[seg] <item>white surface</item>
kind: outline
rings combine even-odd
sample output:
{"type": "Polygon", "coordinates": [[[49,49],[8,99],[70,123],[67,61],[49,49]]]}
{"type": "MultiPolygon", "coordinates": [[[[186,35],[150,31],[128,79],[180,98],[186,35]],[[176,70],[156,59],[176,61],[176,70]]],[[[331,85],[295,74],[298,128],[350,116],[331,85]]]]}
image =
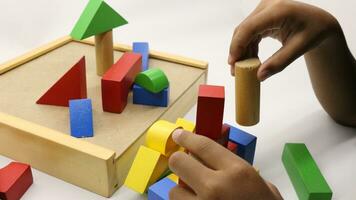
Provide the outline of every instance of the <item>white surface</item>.
{"type": "MultiPolygon", "coordinates": [[[[333,199],[348,200],[356,198],[355,186],[356,182],[356,130],[339,126],[329,119],[318,103],[312,91],[303,59],[299,59],[282,73],[263,83],[262,88],[261,122],[256,126],[244,129],[258,136],[258,141],[255,166],[260,169],[262,176],[276,184],[286,200],[297,199],[293,188],[281,162],[281,152],[285,142],[302,142],[306,143],[334,192],[333,199]]],[[[234,84],[227,65],[227,56],[230,39],[234,28],[257,4],[257,0],[195,0],[191,1],[171,0],[152,0],[148,1],[130,0],[117,1],[106,1],[116,9],[131,23],[115,31],[115,41],[129,44],[134,41],[148,41],[152,49],[169,52],[209,61],[210,65],[208,83],[226,86],[225,122],[234,123],[234,84]]],[[[2,0],[0,4],[0,22],[1,26],[0,41],[0,63],[69,33],[87,1],[59,0],[33,0],[29,1],[17,0],[6,1],[2,0]]],[[[34,169],[35,183],[25,195],[23,199],[29,200],[96,199],[106,199],[97,195],[47,175],[34,169]]],[[[356,5],[355,1],[342,0],[338,1],[315,1],[308,1],[333,13],[339,20],[343,27],[352,51],[356,53],[356,28],[354,24],[354,9],[356,5]]],[[[260,48],[260,58],[265,59],[280,47],[277,42],[270,40],[264,40],[260,48]]],[[[142,197],[122,187],[111,199],[142,199],[142,197]]],[[[5,166],[10,160],[0,155],[0,166],[5,166]]],[[[194,121],[195,108],[186,116],[194,121]]]]}

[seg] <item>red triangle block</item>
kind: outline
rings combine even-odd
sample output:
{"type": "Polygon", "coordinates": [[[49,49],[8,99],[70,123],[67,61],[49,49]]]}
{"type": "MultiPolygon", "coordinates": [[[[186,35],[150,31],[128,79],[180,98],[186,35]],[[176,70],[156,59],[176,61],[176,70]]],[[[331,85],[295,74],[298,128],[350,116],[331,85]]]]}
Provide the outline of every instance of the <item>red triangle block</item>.
{"type": "Polygon", "coordinates": [[[69,107],[69,100],[74,99],[83,99],[87,98],[86,74],[85,57],[83,56],[73,67],[54,84],[36,103],[39,104],[51,105],[60,106],[64,106],[69,107]]]}
{"type": "Polygon", "coordinates": [[[31,168],[29,165],[16,162],[12,162],[7,166],[2,169],[0,169],[0,199],[7,200],[19,200],[27,190],[32,184],[33,182],[33,178],[31,170],[31,168]]]}

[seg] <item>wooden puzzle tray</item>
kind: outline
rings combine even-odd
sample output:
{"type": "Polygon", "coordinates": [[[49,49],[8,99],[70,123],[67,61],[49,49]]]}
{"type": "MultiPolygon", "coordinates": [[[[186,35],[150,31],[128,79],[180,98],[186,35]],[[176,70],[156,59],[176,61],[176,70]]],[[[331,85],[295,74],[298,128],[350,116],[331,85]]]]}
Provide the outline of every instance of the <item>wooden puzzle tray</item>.
{"type": "MultiPolygon", "coordinates": [[[[144,134],[147,128],[159,119],[164,119],[174,122],[177,117],[182,117],[196,102],[198,86],[206,81],[208,63],[204,62],[150,50],[150,57],[149,66],[160,68],[165,72],[170,81],[170,102],[167,108],[145,106],[132,104],[132,97],[130,93],[127,107],[122,114],[103,113],[101,105],[101,96],[100,77],[96,75],[95,58],[95,51],[92,40],[75,41],[68,37],[64,37],[8,62],[0,65],[0,86],[1,90],[0,105],[0,154],[21,162],[29,163],[33,167],[56,177],[106,197],[111,196],[123,183],[138,148],[144,141],[144,134]],[[93,103],[94,129],[94,138],[77,139],[69,136],[69,110],[65,107],[39,105],[34,102],[72,66],[84,55],[86,56],[87,72],[88,98],[91,98],[93,103]]],[[[124,51],[131,51],[131,46],[123,45],[114,45],[116,61],[124,51]]]]}

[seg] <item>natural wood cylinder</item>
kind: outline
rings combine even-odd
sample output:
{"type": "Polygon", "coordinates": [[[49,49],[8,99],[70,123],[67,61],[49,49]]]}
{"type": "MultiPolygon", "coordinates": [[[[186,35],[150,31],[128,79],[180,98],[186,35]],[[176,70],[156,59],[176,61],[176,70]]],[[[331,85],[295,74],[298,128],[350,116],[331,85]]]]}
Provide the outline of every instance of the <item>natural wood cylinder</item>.
{"type": "Polygon", "coordinates": [[[97,75],[101,76],[112,66],[114,61],[113,50],[113,37],[112,30],[110,31],[99,34],[95,36],[95,41],[96,57],[97,71],[97,75]]]}
{"type": "Polygon", "coordinates": [[[235,93],[236,115],[236,122],[243,126],[251,126],[256,124],[259,122],[260,110],[260,82],[257,77],[257,73],[258,69],[261,64],[260,60],[257,58],[250,58],[252,59],[247,59],[235,63],[235,93]]]}

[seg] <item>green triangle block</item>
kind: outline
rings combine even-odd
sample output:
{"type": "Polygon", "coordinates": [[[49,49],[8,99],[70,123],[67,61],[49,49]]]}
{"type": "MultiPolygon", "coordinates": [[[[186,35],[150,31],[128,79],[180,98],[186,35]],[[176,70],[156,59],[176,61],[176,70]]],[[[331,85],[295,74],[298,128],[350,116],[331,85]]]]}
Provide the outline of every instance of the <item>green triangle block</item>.
{"type": "Polygon", "coordinates": [[[95,35],[108,31],[120,26],[124,25],[128,23],[125,19],[112,8],[102,0],[90,0],[76,24],[71,33],[72,38],[77,40],[81,40],[89,37],[95,35]]]}
{"type": "Polygon", "coordinates": [[[153,68],[139,73],[136,77],[135,79],[135,83],[147,90],[153,93],[158,93],[169,86],[169,82],[167,77],[163,71],[161,69],[157,68],[153,68]]]}

